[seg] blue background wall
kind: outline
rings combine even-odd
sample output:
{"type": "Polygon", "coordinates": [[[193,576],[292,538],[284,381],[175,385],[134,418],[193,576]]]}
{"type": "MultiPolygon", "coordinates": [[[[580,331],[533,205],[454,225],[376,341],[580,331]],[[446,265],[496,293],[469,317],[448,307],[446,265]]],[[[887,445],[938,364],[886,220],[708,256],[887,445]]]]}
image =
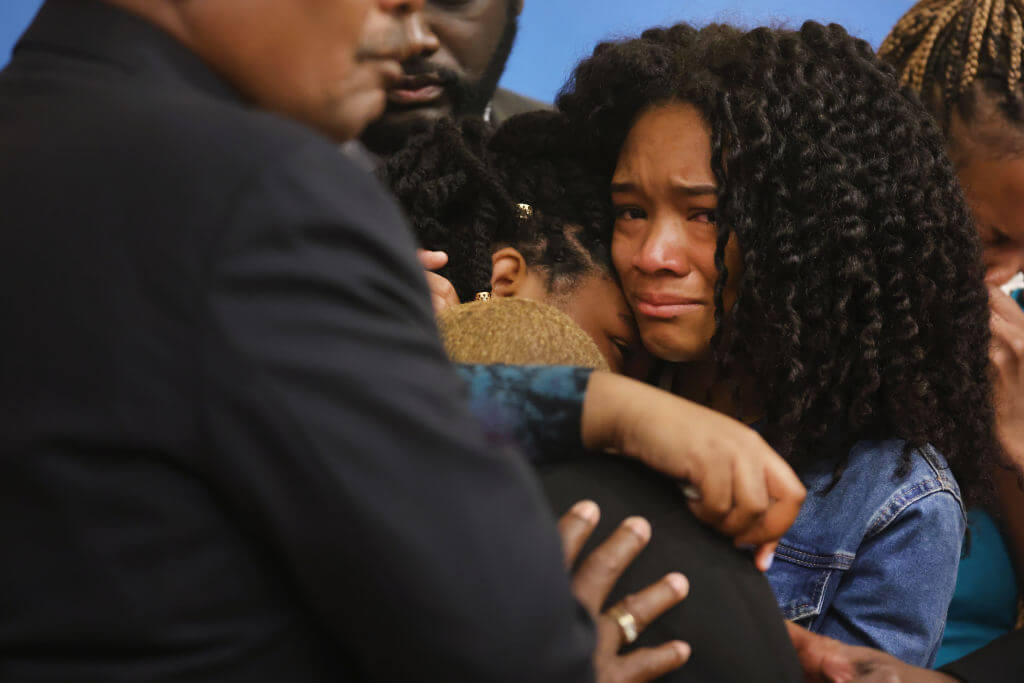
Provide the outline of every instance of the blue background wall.
{"type": "MultiPolygon", "coordinates": [[[[836,21],[877,46],[901,14],[912,5],[912,0],[859,0],[852,2],[836,0],[525,0],[520,36],[503,80],[503,85],[540,99],[550,101],[576,62],[590,51],[599,40],[616,35],[629,35],[651,26],[684,20],[698,24],[717,20],[749,26],[768,24],[797,26],[802,20],[836,21]]],[[[42,0],[0,0],[0,64],[6,63],[12,45],[40,5],[42,0]]]]}
{"type": "Polygon", "coordinates": [[[835,21],[877,47],[901,15],[913,4],[911,0],[719,0],[525,0],[519,38],[503,79],[504,86],[549,102],[566,79],[574,64],[589,53],[597,42],[611,36],[631,35],[651,26],[671,24],[684,20],[699,25],[718,20],[745,26],[772,25],[799,26],[804,20],[835,21]]]}
{"type": "Polygon", "coordinates": [[[41,0],[0,0],[0,66],[8,61],[10,51],[18,37],[27,25],[41,4],[41,0]]]}

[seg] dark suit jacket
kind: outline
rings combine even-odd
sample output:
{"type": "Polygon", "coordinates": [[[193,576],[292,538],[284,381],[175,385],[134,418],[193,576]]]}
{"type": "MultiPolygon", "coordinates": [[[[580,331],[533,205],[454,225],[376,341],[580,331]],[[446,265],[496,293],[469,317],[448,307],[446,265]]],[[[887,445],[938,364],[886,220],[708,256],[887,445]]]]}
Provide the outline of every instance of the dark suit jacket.
{"type": "Polygon", "coordinates": [[[552,519],[522,457],[490,449],[464,406],[461,388],[443,354],[411,236],[378,185],[310,129],[246,107],[200,60],[158,29],[126,13],[90,0],[50,0],[0,76],[0,319],[4,320],[0,379],[0,681],[235,681],[440,680],[587,681],[593,628],[570,595],[552,519]]]}
{"type": "Polygon", "coordinates": [[[495,93],[490,103],[490,122],[497,126],[503,123],[514,115],[539,110],[552,110],[551,105],[506,89],[498,88],[495,93]]]}

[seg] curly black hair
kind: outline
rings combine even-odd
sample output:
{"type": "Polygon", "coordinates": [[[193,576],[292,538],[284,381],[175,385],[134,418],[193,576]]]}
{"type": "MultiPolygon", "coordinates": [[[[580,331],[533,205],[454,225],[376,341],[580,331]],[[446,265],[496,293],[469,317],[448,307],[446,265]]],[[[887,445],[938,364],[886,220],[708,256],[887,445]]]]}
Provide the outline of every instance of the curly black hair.
{"type": "Polygon", "coordinates": [[[988,371],[989,325],[980,244],[937,127],[915,99],[902,94],[893,69],[882,64],[865,42],[851,38],[841,26],[807,22],[798,32],[763,28],[747,32],[723,25],[648,30],[638,39],[600,44],[577,68],[556,102],[593,156],[593,163],[608,182],[625,138],[639,114],[661,103],[684,102],[698,108],[712,132],[713,170],[719,183],[716,302],[718,329],[712,342],[721,378],[742,372],[756,381],[765,412],[765,438],[798,469],[823,452],[835,453],[837,440],[846,448],[859,439],[899,436],[908,442],[901,468],[906,469],[912,450],[931,443],[945,455],[969,500],[985,498],[989,466],[998,456],[988,371]],[[725,244],[735,234],[743,266],[737,302],[728,314],[730,333],[722,334],[725,244]]]}
{"type": "Polygon", "coordinates": [[[380,174],[403,206],[422,247],[449,252],[449,266],[440,272],[454,284],[461,301],[471,300],[476,292],[490,289],[491,255],[497,247],[508,245],[518,248],[531,268],[540,268],[548,277],[548,289],[555,294],[566,294],[587,274],[611,272],[606,239],[612,222],[607,190],[599,176],[582,163],[563,115],[541,111],[514,116],[495,131],[479,120],[441,120],[431,131],[416,138],[387,162],[380,174]],[[520,204],[530,205],[528,212],[520,204]]]}

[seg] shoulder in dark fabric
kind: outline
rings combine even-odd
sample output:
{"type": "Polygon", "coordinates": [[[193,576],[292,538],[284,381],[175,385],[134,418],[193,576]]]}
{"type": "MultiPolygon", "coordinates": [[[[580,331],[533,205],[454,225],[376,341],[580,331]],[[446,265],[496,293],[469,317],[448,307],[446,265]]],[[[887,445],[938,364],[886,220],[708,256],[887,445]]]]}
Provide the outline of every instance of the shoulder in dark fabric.
{"type": "Polygon", "coordinates": [[[549,110],[553,109],[552,105],[520,94],[510,90],[498,88],[490,104],[491,108],[490,122],[495,125],[499,125],[513,116],[523,113],[540,110],[549,110]]]}
{"type": "Polygon", "coordinates": [[[668,572],[679,571],[688,577],[691,593],[682,603],[664,614],[643,633],[633,647],[650,647],[678,638],[691,644],[693,656],[683,668],[659,680],[685,682],[745,683],[750,681],[799,682],[804,678],[784,625],[784,620],[766,579],[728,540],[703,525],[691,514],[677,484],[636,463],[618,457],[596,456],[584,459],[539,465],[538,470],[554,514],[563,514],[577,501],[587,499],[597,502],[602,512],[598,527],[580,557],[612,533],[618,524],[628,516],[644,516],[652,525],[652,539],[609,595],[606,608],[664,577],[668,572]]]}

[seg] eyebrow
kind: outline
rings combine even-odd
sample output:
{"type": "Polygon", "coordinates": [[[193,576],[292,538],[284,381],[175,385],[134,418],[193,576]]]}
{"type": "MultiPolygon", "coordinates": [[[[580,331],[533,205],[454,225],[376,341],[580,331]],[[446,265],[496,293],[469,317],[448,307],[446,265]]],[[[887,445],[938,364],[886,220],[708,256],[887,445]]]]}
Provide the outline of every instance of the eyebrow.
{"type": "MultiPolygon", "coordinates": [[[[688,196],[700,196],[713,195],[717,194],[717,186],[710,184],[699,184],[673,183],[673,190],[678,193],[688,196]]],[[[612,182],[610,189],[612,194],[623,193],[631,193],[638,192],[638,188],[635,183],[627,182],[616,183],[612,182]]]]}

